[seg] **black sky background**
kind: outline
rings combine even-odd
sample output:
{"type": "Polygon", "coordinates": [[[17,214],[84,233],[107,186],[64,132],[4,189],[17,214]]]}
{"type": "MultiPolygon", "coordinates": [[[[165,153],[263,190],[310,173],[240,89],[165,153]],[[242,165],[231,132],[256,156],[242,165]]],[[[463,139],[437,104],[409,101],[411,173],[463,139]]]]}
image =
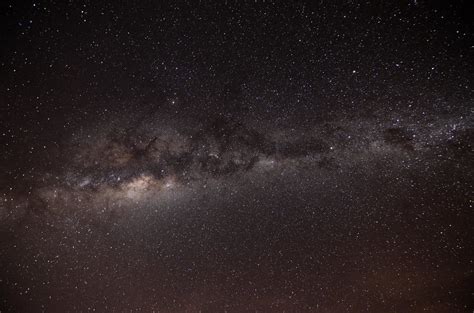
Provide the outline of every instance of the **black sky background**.
{"type": "Polygon", "coordinates": [[[228,1],[1,1],[0,72],[0,139],[2,148],[0,170],[0,312],[385,312],[473,312],[472,174],[473,42],[472,4],[468,1],[228,1]]]}

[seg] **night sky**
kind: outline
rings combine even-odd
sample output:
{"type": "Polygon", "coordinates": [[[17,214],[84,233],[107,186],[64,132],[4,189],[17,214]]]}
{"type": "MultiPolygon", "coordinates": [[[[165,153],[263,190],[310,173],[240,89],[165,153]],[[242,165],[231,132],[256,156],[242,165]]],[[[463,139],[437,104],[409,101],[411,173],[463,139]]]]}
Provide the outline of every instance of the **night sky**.
{"type": "Polygon", "coordinates": [[[470,1],[262,1],[157,1],[1,0],[0,11],[0,312],[361,312],[474,312],[474,84],[474,8],[470,1]]]}

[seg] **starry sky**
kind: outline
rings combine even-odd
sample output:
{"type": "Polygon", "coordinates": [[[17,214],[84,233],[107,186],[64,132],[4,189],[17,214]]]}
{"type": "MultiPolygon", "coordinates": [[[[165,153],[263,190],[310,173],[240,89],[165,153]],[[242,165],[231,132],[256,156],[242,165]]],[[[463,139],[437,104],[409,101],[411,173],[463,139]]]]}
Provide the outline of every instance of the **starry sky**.
{"type": "Polygon", "coordinates": [[[0,5],[0,312],[440,312],[472,312],[474,308],[474,194],[473,111],[474,31],[471,1],[288,1],[254,0],[100,1],[72,0],[4,1],[0,5]]]}

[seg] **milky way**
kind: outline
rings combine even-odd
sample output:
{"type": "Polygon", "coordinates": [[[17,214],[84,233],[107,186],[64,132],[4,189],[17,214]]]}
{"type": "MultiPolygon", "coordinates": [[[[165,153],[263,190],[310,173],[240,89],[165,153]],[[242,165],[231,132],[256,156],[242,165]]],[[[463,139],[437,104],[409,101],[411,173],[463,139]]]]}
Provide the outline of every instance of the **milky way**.
{"type": "Polygon", "coordinates": [[[22,1],[3,5],[5,10],[1,71],[2,160],[0,170],[0,312],[472,312],[473,257],[473,97],[471,77],[472,27],[465,15],[467,3],[443,5],[419,1],[385,5],[348,2],[344,4],[269,1],[163,4],[143,2],[126,4],[79,2],[64,4],[22,1]]]}

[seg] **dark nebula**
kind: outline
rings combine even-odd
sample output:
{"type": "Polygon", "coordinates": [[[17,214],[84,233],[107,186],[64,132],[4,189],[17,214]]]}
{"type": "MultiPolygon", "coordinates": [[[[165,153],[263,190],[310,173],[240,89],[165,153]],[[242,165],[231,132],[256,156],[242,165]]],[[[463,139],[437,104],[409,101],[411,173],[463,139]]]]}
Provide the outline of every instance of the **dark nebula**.
{"type": "Polygon", "coordinates": [[[393,2],[319,1],[44,1],[5,1],[1,3],[0,74],[1,157],[0,172],[0,312],[450,312],[474,312],[473,120],[473,8],[469,1],[397,1],[393,2]]]}

